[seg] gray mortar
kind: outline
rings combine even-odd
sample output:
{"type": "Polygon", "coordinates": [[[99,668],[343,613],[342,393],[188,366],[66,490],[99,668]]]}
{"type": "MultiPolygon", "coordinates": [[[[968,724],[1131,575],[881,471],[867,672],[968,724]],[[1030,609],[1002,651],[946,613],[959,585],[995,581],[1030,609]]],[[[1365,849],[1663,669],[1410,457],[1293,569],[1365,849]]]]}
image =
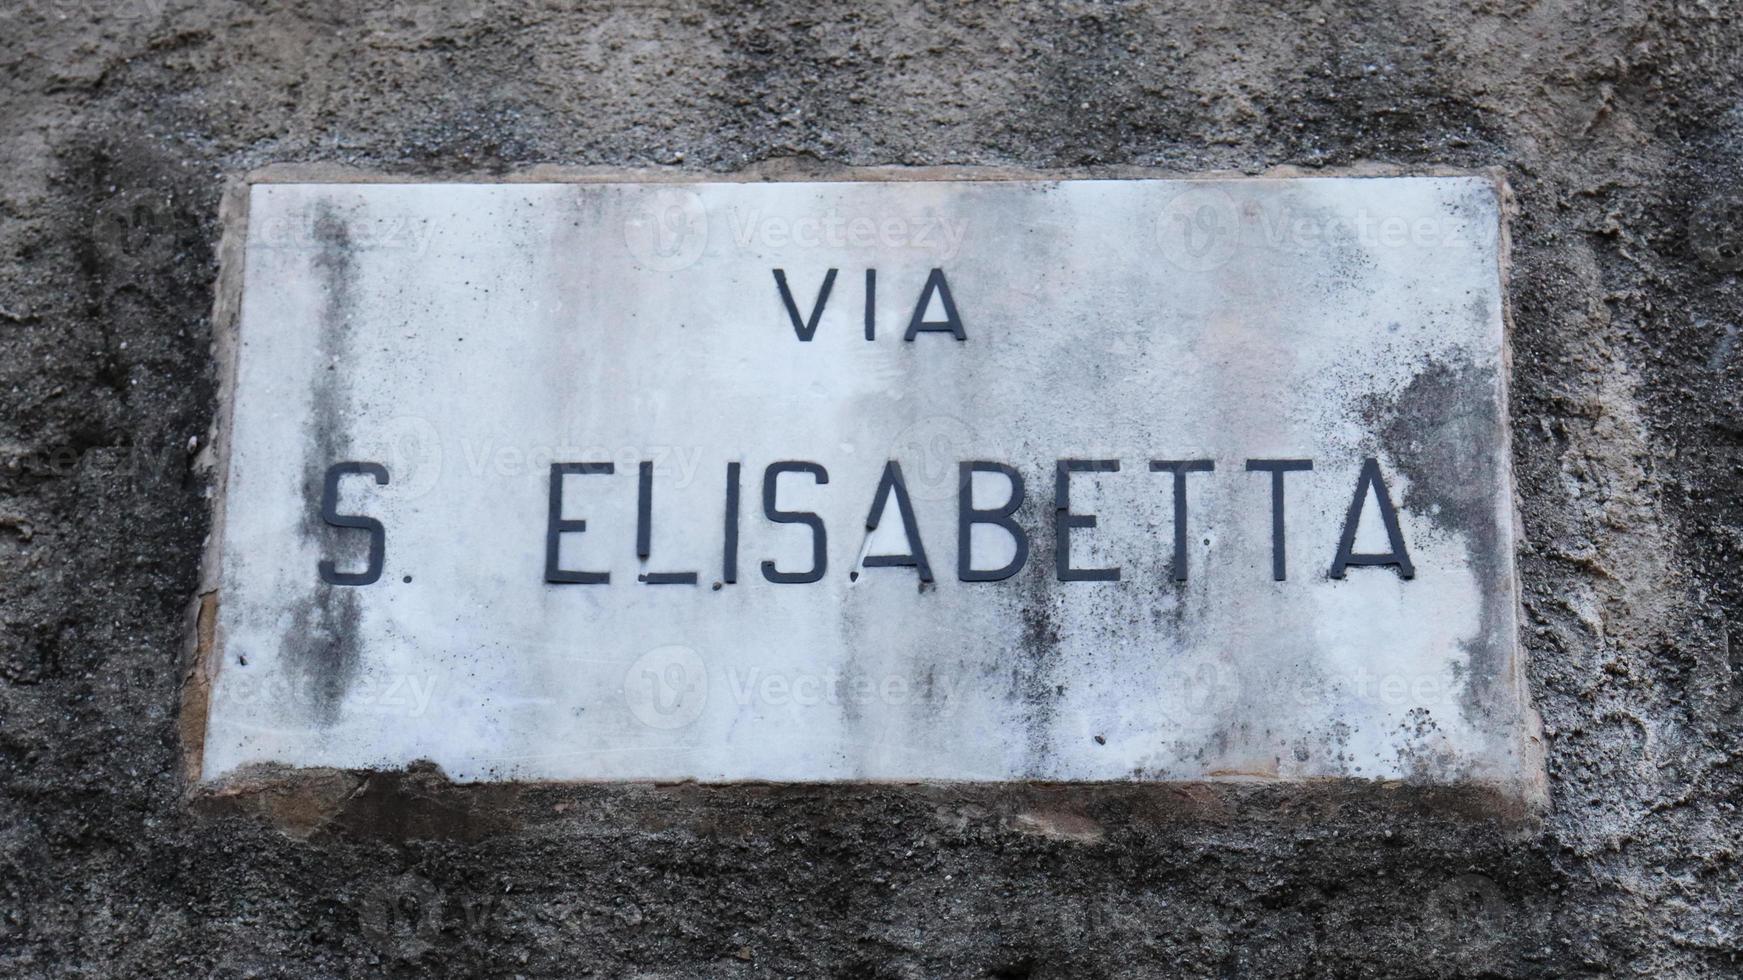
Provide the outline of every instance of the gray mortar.
{"type": "Polygon", "coordinates": [[[0,429],[0,974],[15,976],[823,976],[843,978],[1189,976],[1738,976],[1743,935],[1738,857],[1743,646],[1743,352],[1743,258],[1743,26],[1723,5],[1675,2],[1489,4],[1288,2],[1154,7],[1131,3],[659,5],[129,0],[16,0],[0,9],[0,250],[0,429]],[[1067,789],[507,787],[456,795],[436,773],[327,774],[235,803],[186,798],[179,754],[186,617],[207,530],[207,469],[194,466],[215,408],[211,316],[223,179],[273,162],[323,162],[433,177],[518,171],[541,164],[799,173],[841,165],[983,164],[1051,170],[1132,165],[1196,172],[1385,164],[1501,169],[1514,191],[1511,392],[1527,671],[1547,736],[1551,807],[1539,822],[1489,821],[1483,801],[1427,789],[1325,786],[1141,793],[1067,789]]]}

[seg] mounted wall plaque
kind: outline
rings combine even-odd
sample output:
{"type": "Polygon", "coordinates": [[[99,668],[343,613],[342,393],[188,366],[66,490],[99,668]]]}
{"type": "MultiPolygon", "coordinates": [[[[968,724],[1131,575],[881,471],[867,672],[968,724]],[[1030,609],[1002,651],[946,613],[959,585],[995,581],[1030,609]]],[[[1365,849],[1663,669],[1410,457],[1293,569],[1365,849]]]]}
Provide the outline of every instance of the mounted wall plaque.
{"type": "Polygon", "coordinates": [[[1097,781],[1344,777],[1519,786],[1536,779],[1535,728],[1521,679],[1508,433],[1501,191],[1485,176],[1174,180],[884,179],[817,182],[255,183],[228,276],[241,293],[227,351],[227,414],[218,442],[221,491],[208,577],[213,614],[201,669],[210,685],[200,774],[217,781],[252,766],[393,768],[431,759],[457,780],[1097,781]]]}

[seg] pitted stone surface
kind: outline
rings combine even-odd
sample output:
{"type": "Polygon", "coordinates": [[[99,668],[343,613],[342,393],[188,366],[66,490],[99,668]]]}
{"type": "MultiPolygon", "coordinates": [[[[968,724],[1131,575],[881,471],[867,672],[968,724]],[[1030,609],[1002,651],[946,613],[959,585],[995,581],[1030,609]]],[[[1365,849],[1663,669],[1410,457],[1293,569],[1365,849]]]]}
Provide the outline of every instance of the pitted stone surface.
{"type": "MultiPolygon", "coordinates": [[[[1743,294],[1736,277],[1743,180],[1743,22],[1724,6],[1692,3],[1076,3],[932,4],[879,0],[833,9],[812,2],[523,4],[25,0],[0,6],[2,45],[0,275],[0,496],[0,973],[8,976],[575,977],[1085,978],[1224,977],[1735,977],[1743,925],[1743,863],[1734,860],[1743,790],[1743,494],[1743,294]],[[251,797],[273,819],[215,818],[180,773],[203,728],[184,637],[210,523],[213,303],[225,179],[291,161],[425,180],[524,175],[546,165],[682,169],[697,178],[751,171],[783,178],[889,164],[1280,173],[1372,165],[1502,170],[1512,191],[1509,383],[1526,676],[1544,722],[1550,804],[1530,828],[1476,818],[1458,793],[1356,779],[1065,789],[1042,800],[1024,786],[475,784],[456,794],[437,771],[328,771],[301,791],[251,797]],[[1037,832],[1036,813],[1051,827],[1102,828],[1097,843],[1037,832]]],[[[1445,370],[1416,389],[1433,393],[1458,377],[1445,370]]]]}

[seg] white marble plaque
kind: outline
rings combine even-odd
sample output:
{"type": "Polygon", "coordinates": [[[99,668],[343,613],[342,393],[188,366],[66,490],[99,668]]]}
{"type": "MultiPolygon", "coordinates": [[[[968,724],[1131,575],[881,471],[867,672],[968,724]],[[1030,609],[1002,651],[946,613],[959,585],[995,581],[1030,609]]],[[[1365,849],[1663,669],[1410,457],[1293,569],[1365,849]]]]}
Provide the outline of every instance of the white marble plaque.
{"type": "Polygon", "coordinates": [[[1484,177],[1200,180],[889,180],[764,183],[255,184],[250,192],[236,333],[211,581],[218,597],[202,775],[214,781],[254,764],[392,768],[431,759],[457,780],[1095,781],[1342,777],[1526,786],[1538,771],[1517,638],[1499,193],[1484,177]]]}

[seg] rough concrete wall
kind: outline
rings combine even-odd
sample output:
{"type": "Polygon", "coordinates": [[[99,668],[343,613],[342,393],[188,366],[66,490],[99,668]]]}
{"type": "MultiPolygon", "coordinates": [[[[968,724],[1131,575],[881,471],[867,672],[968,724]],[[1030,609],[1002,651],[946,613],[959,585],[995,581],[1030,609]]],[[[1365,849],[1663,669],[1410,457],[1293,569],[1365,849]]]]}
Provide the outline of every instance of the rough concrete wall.
{"type": "Polygon", "coordinates": [[[0,775],[0,972],[8,975],[1093,977],[1174,975],[1731,976],[1743,971],[1739,839],[1743,482],[1743,108],[1736,102],[1743,31],[1720,3],[1483,3],[1059,4],[635,5],[34,0],[0,9],[0,373],[0,775]],[[458,175],[556,163],[730,171],[788,157],[787,169],[843,164],[1146,165],[1189,171],[1383,163],[1502,168],[1518,196],[1513,273],[1515,441],[1530,682],[1548,734],[1551,809],[1538,824],[1488,822],[1426,789],[1134,794],[874,788],[852,790],[512,789],[455,798],[427,771],[392,777],[339,773],[262,806],[277,816],[189,807],[178,764],[186,615],[206,526],[206,471],[194,465],[214,406],[210,316],[221,180],[271,161],[328,161],[414,174],[458,175]]]}

